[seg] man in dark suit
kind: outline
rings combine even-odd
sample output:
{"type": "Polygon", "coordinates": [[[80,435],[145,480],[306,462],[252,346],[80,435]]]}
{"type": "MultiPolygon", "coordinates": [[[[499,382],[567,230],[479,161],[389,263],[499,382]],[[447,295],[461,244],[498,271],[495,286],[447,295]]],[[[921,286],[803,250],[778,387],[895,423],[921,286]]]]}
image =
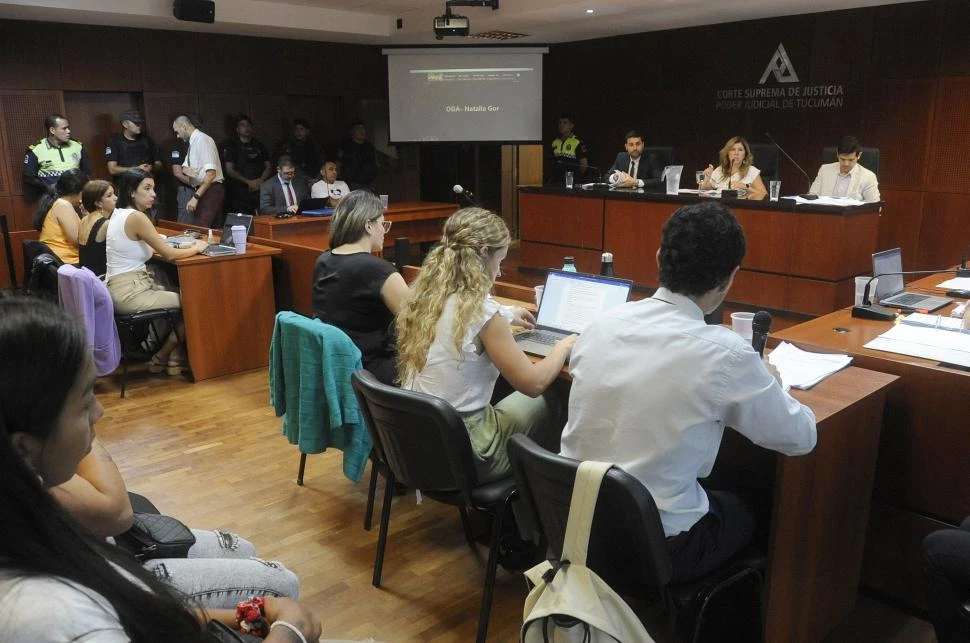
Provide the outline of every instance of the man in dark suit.
{"type": "Polygon", "coordinates": [[[297,169],[292,159],[284,155],[279,158],[277,168],[277,176],[268,179],[260,186],[260,214],[294,214],[298,211],[300,202],[309,197],[309,191],[306,181],[301,177],[297,175],[297,169]]]}
{"type": "Polygon", "coordinates": [[[613,164],[607,172],[608,181],[616,187],[639,188],[659,186],[662,169],[655,167],[650,159],[643,156],[644,144],[642,135],[637,130],[630,130],[625,137],[625,151],[618,154],[613,164]]]}

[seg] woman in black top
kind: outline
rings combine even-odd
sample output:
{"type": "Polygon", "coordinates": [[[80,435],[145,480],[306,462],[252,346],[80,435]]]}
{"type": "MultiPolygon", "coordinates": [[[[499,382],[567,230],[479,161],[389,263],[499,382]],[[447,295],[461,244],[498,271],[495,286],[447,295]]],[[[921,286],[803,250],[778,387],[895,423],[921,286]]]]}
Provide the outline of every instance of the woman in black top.
{"type": "Polygon", "coordinates": [[[106,224],[115,208],[118,198],[111,183],[103,180],[92,180],[85,184],[81,193],[81,204],[86,213],[79,225],[78,236],[79,265],[89,269],[96,275],[103,278],[106,273],[106,224]]]}
{"type": "Polygon", "coordinates": [[[314,316],[346,332],[361,351],[364,367],[385,383],[394,385],[397,374],[392,323],[409,291],[406,283],[390,263],[370,253],[382,250],[385,235],[391,227],[391,222],[385,221],[383,207],[377,196],[365,190],[356,190],[344,197],[335,209],[330,227],[330,249],[318,258],[314,271],[312,301],[314,316]]]}

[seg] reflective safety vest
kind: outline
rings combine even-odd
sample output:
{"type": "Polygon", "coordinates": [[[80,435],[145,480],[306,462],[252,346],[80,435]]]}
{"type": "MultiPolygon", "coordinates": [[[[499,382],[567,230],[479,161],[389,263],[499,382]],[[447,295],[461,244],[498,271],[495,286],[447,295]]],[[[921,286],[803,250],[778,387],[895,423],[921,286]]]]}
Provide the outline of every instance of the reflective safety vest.
{"type": "Polygon", "coordinates": [[[53,184],[62,173],[71,169],[79,168],[82,155],[82,144],[72,139],[65,145],[59,148],[51,146],[46,136],[29,148],[37,159],[38,165],[37,176],[46,183],[53,184]]]}
{"type": "Polygon", "coordinates": [[[557,159],[566,159],[575,160],[577,157],[577,150],[583,145],[581,140],[574,134],[572,134],[564,140],[561,138],[557,138],[552,141],[552,145],[553,156],[557,159]]]}

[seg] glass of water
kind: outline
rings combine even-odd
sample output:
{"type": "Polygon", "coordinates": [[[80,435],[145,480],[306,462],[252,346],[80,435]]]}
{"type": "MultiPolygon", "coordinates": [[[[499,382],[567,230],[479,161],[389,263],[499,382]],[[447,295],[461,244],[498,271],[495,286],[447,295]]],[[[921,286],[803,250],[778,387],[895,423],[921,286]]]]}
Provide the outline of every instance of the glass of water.
{"type": "Polygon", "coordinates": [[[695,171],[695,177],[699,188],[705,181],[705,173],[703,170],[695,171]]]}
{"type": "Polygon", "coordinates": [[[770,201],[778,201],[780,196],[781,180],[770,180],[769,183],[769,197],[770,201]]]}
{"type": "Polygon", "coordinates": [[[570,171],[565,173],[565,187],[568,189],[572,189],[574,186],[574,173],[570,171]]]}

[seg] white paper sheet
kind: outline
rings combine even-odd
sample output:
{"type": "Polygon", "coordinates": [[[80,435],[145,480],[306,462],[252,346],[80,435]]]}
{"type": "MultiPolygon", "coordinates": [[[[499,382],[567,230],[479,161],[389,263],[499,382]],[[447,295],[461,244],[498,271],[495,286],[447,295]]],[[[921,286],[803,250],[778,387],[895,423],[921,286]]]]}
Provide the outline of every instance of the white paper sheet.
{"type": "Polygon", "coordinates": [[[901,323],[894,326],[886,332],[865,345],[866,348],[913,356],[961,366],[970,367],[970,333],[928,328],[901,323]]]}
{"type": "Polygon", "coordinates": [[[842,354],[814,353],[802,350],[787,342],[783,342],[769,354],[769,362],[779,370],[784,385],[799,389],[808,389],[820,382],[830,375],[848,366],[852,362],[852,357],[842,354]]]}

